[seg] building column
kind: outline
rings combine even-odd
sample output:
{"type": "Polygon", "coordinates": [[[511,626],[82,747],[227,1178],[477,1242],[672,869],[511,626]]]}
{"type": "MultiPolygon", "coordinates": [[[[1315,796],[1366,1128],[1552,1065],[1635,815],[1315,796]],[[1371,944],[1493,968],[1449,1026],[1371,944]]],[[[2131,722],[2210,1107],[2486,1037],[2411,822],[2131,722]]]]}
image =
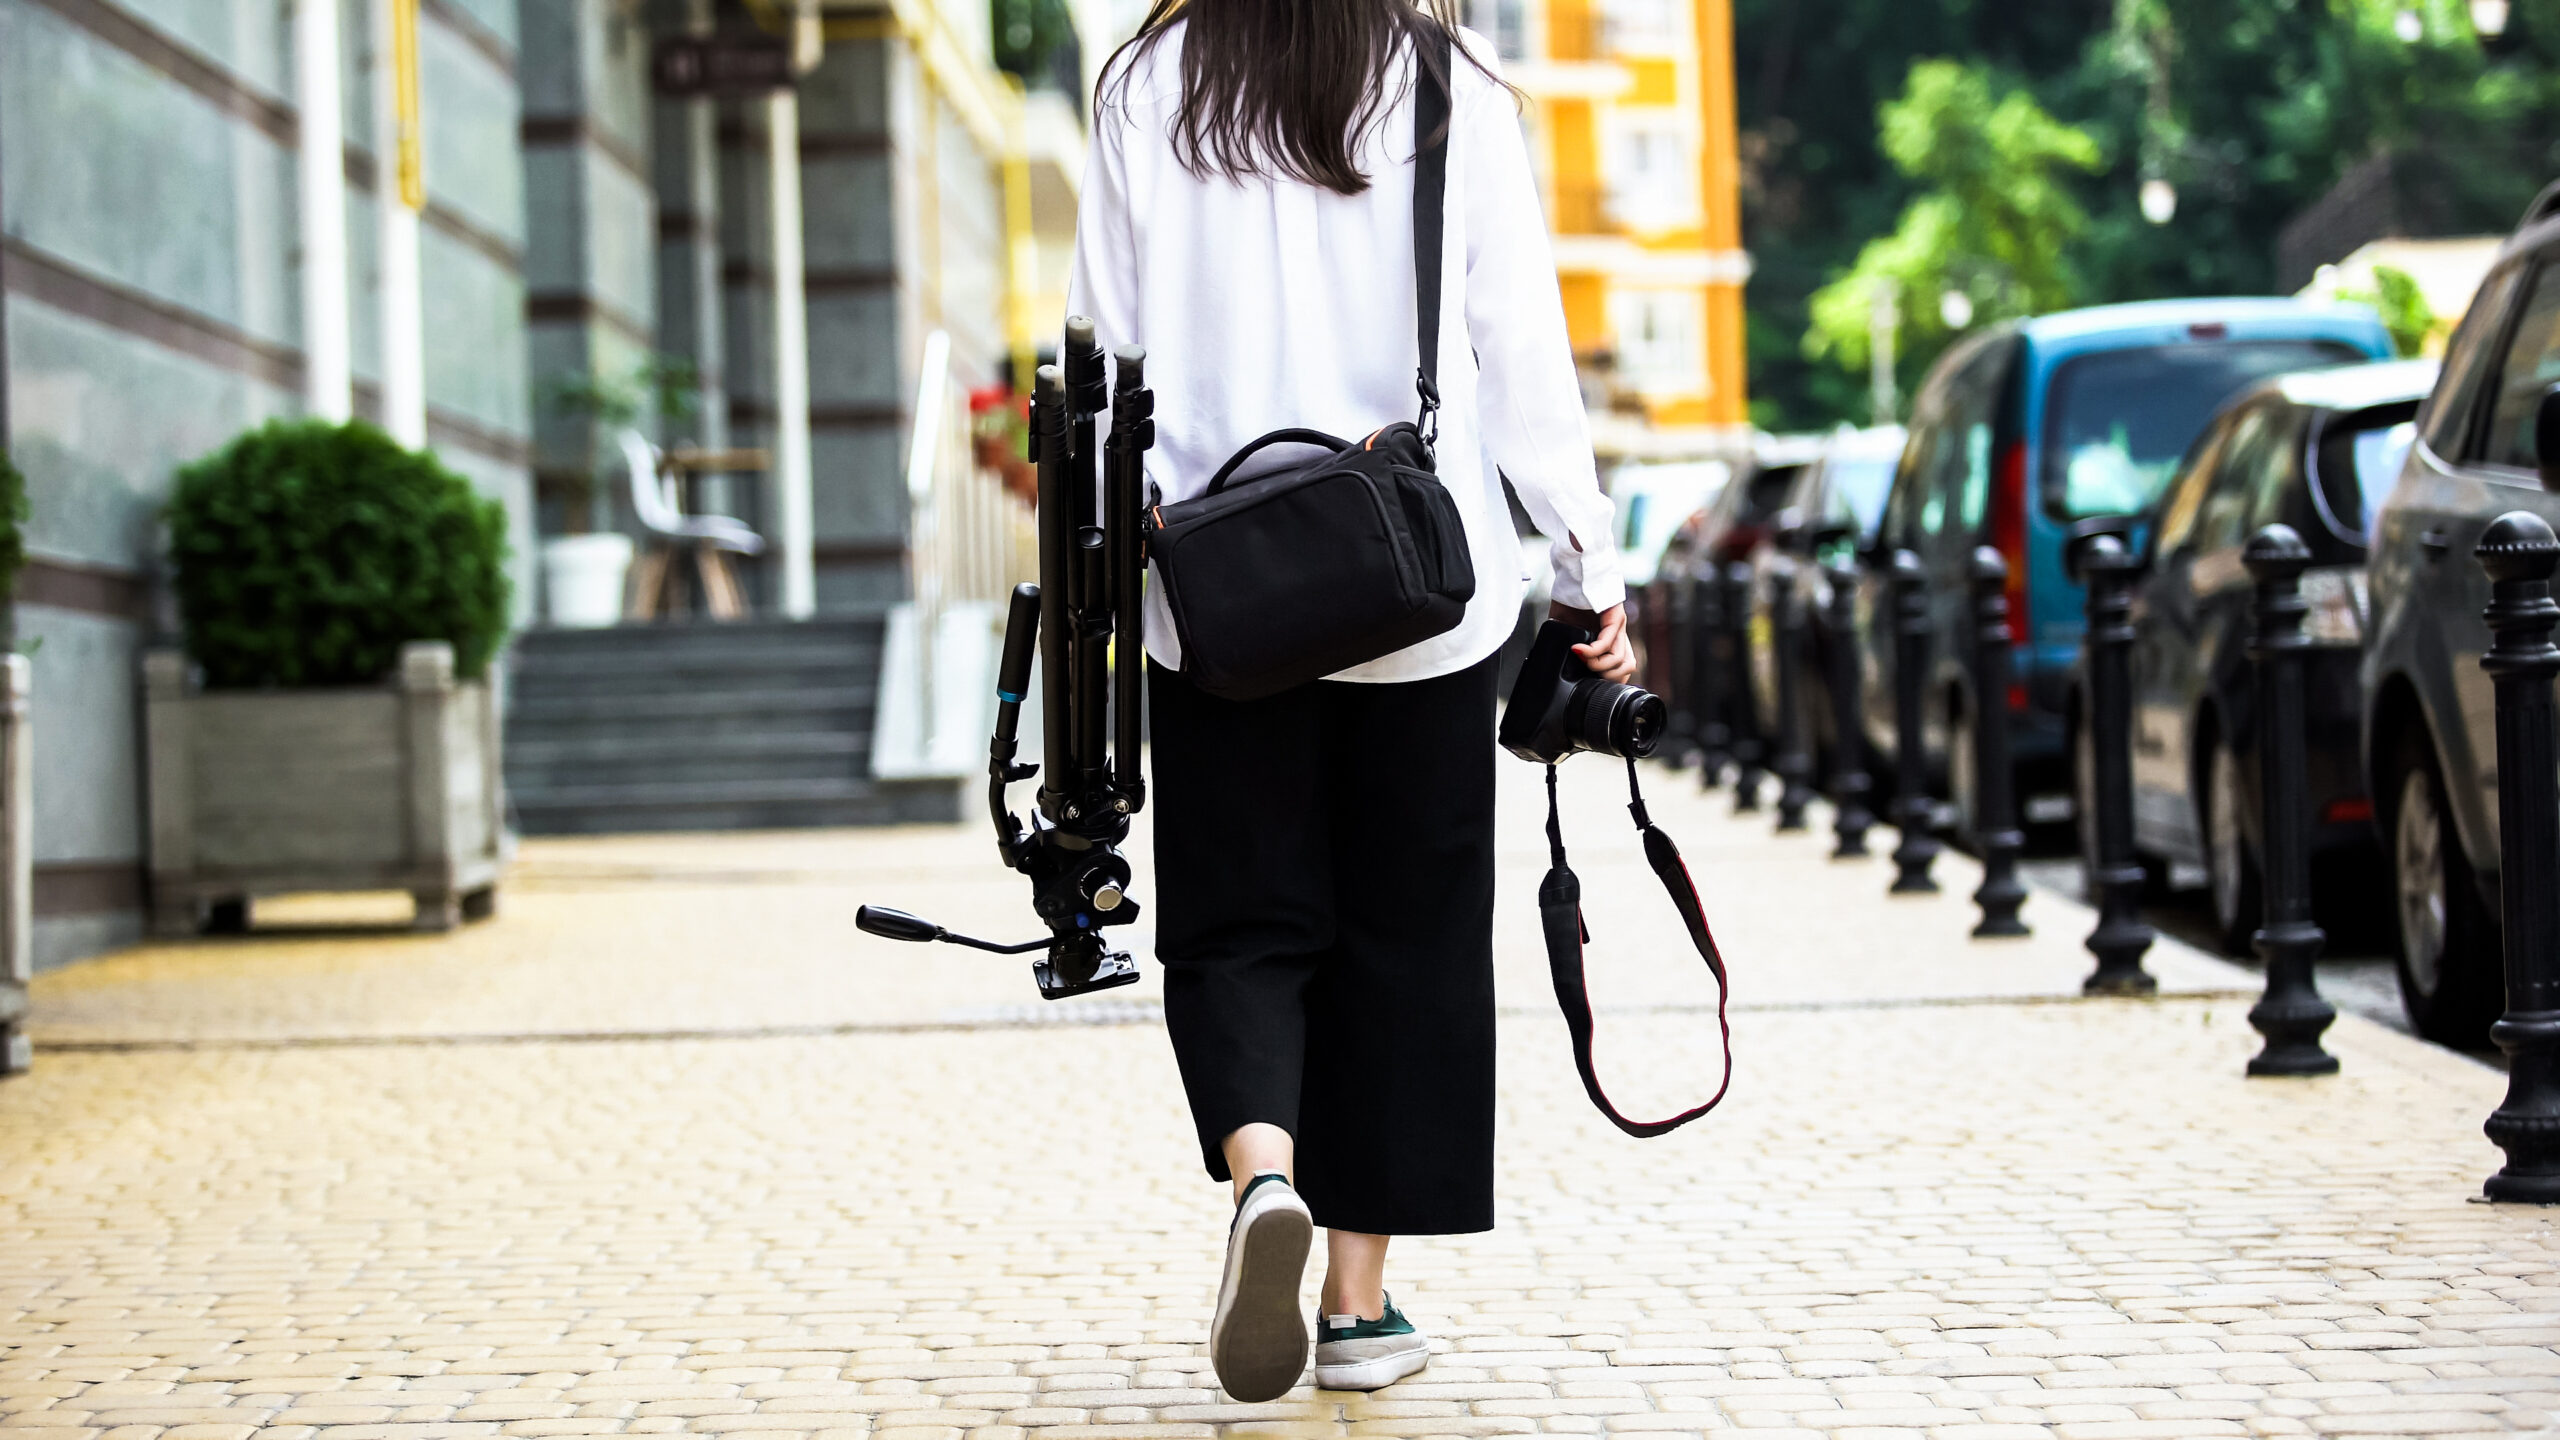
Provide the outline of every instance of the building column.
{"type": "Polygon", "coordinates": [[[1708,417],[1710,424],[1732,427],[1748,426],[1746,325],[1743,289],[1749,269],[1742,242],[1737,108],[1732,0],[1696,0],[1695,11],[1698,38],[1702,148],[1702,201],[1706,244],[1715,270],[1705,289],[1705,348],[1709,382],[1708,417]]]}
{"type": "Polygon", "coordinates": [[[770,194],[774,370],[774,442],[772,474],[776,540],[780,564],[779,609],[786,618],[803,619],[815,613],[809,358],[797,92],[788,87],[774,91],[767,103],[770,194]]]}
{"type": "Polygon", "coordinates": [[[336,0],[296,0],[292,11],[298,136],[298,176],[301,322],[306,412],[318,418],[342,422],[353,412],[345,216],[344,144],[341,105],[339,26],[336,0]]]}
{"type": "Polygon", "coordinates": [[[419,218],[425,202],[422,169],[417,30],[418,0],[371,0],[375,65],[373,90],[381,357],[381,416],[384,429],[400,444],[415,449],[427,444],[419,260],[419,218]]]}

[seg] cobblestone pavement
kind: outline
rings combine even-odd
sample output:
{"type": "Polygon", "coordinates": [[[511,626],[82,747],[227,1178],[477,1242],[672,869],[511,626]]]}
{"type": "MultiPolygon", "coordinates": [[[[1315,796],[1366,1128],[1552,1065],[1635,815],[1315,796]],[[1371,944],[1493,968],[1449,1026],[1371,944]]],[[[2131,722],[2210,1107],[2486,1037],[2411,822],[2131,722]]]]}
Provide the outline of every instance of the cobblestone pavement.
{"type": "MultiPolygon", "coordinates": [[[[2560,1241],[2551,1212],[2470,1203],[2497,1157],[2477,1128],[2503,1087],[2493,1071],[2349,1016],[2332,1033],[2339,1077],[2247,1082],[2246,973],[2166,946],[2153,962],[2176,995],[2149,1002],[2075,1000],[2088,913],[2039,893],[2029,942],[1968,944],[1970,871],[1950,857],[1940,897],[1886,902],[1883,861],[1830,863],[1826,837],[1777,837],[1658,775],[1656,813],[1688,849],[1737,975],[1735,1097],[1710,1120],[1654,1143],[1623,1139],[1586,1106],[1545,990],[1525,891],[1542,865],[1532,782],[1506,794],[1501,1229],[1486,1236],[1398,1242],[1389,1283],[1439,1351],[1420,1376],[1370,1397],[1302,1389],[1268,1406],[1225,1404],[1201,1353],[1226,1205],[1199,1170],[1149,987],[1041,1008],[1018,965],[852,937],[851,906],[876,898],[1000,936],[1028,935],[1027,906],[974,829],[529,843],[499,923],[442,939],[327,931],[143,950],[41,977],[38,1071],[0,1087],[0,1440],[205,1440],[763,1432],[749,1439],[1755,1432],[1840,1439],[2533,1433],[2560,1404],[2560,1241]]],[[[1612,770],[1568,766],[1575,862],[1592,894],[1604,1065],[1631,1108],[1681,1104],[1713,1080],[1711,995],[1638,859],[1612,770]]]]}

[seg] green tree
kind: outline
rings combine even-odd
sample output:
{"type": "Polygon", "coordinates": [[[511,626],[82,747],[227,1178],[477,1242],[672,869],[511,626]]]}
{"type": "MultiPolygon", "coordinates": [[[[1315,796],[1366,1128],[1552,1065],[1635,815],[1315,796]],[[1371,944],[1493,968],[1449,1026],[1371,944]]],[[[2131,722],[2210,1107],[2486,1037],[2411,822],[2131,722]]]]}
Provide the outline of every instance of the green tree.
{"type": "MultiPolygon", "coordinates": [[[[1846,271],[1866,244],[1894,232],[1905,209],[1928,188],[1900,172],[1885,154],[1875,111],[1902,88],[1915,60],[1945,56],[2026,87],[2049,114],[2093,138],[2107,166],[2069,181],[2089,223],[2067,254],[2086,303],[2275,290],[2277,235],[2351,168],[2382,149],[2411,154],[2447,230],[2501,234],[2542,184],[2560,174],[2560,0],[2515,0],[2506,37],[2490,44],[2472,32],[2467,0],[1935,0],[1735,0],[1745,176],[1745,238],[1756,264],[1748,301],[1754,419],[1772,428],[1808,428],[1865,416],[1865,377],[1804,352],[1812,295],[1846,271]],[[2174,185],[2179,205],[2167,225],[2142,215],[2138,195],[2149,177],[2174,185]],[[2404,9],[2420,21],[2415,42],[2400,35],[2404,9]]],[[[1906,346],[1900,376],[1907,394],[1927,353],[1906,346]]]]}
{"type": "MultiPolygon", "coordinates": [[[[1913,62],[1931,56],[1957,56],[2039,83],[2076,65],[2090,37],[2105,30],[2112,0],[1740,0],[1735,0],[1746,242],[1755,264],[1747,302],[1754,421],[1770,429],[1818,428],[1866,414],[1866,378],[1804,354],[1810,296],[1851,264],[1864,243],[1890,231],[1919,188],[1881,153],[1876,124],[1877,108],[1903,91],[1913,62]]],[[[1905,363],[1905,391],[1918,371],[1905,363]]]]}
{"type": "Polygon", "coordinates": [[[1869,363],[1870,316],[1877,292],[1888,287],[1897,297],[1904,345],[1925,355],[1943,346],[1951,332],[1942,312],[1946,295],[1962,295],[1970,315],[1983,320],[2026,315],[2069,305],[2079,292],[2071,254],[2089,219],[2069,187],[2073,175],[2102,169],[2100,149],[2088,134],[2051,117],[2023,88],[2001,86],[1983,66],[1928,59],[1913,66],[1903,95],[1879,109],[1880,148],[1902,174],[1929,188],[1906,206],[1893,232],[1864,246],[1849,271],[1812,296],[1807,352],[1862,371],[1869,363]]]}

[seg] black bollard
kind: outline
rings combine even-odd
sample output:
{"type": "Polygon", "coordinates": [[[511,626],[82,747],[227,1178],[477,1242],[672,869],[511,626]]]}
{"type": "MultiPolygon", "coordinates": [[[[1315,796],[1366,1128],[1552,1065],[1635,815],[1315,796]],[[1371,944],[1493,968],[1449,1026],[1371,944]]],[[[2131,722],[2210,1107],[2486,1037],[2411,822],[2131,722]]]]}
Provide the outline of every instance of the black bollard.
{"type": "Polygon", "coordinates": [[[1829,684],[1834,733],[1830,790],[1835,809],[1833,858],[1857,858],[1869,855],[1865,833],[1874,821],[1868,802],[1873,782],[1867,760],[1861,692],[1861,668],[1857,608],[1858,574],[1846,563],[1825,566],[1830,592],[1828,611],[1830,635],[1829,684]]]}
{"type": "Polygon", "coordinates": [[[1777,707],[1774,770],[1781,783],[1776,828],[1780,833],[1806,830],[1806,810],[1814,794],[1812,786],[1813,766],[1801,694],[1804,611],[1797,587],[1798,562],[1780,554],[1770,561],[1772,644],[1777,707]]]}
{"type": "Polygon", "coordinates": [[[1971,652],[1973,679],[1974,837],[1984,869],[1984,879],[1973,897],[1983,917],[1972,933],[1977,938],[2026,936],[2032,932],[2019,916],[2027,893],[2016,872],[2024,837],[2017,824],[2010,746],[2008,697],[2013,669],[2011,635],[2007,619],[2008,564],[1999,550],[1985,546],[1974,551],[1971,578],[1975,622],[1971,652]]]}
{"type": "Polygon", "coordinates": [[[1692,672],[1695,689],[1693,705],[1700,756],[1700,788],[1709,789],[1722,782],[1731,763],[1730,729],[1725,712],[1726,667],[1723,656],[1725,633],[1721,601],[1722,585],[1715,562],[1701,557],[1693,561],[1683,582],[1690,593],[1692,672]]]}
{"type": "Polygon", "coordinates": [[[2085,943],[2099,964],[2083,985],[2090,995],[2149,995],[2157,992],[2157,980],[2142,968],[2142,959],[2156,934],[2139,916],[2144,874],[2134,850],[2130,753],[2130,651],[2135,635],[2130,619],[2130,585],[2138,564],[2119,535],[2100,531],[2076,543],[2070,555],[2087,591],[2085,652],[2089,714],[2085,717],[2094,765],[2095,825],[2098,852],[2089,867],[2101,918],[2085,943]]]}
{"type": "Polygon", "coordinates": [[[1897,750],[1895,816],[1901,838],[1892,857],[1898,869],[1889,893],[1934,893],[1940,888],[1929,872],[1942,846],[1934,835],[1935,804],[1928,792],[1923,713],[1925,670],[1929,658],[1931,622],[1926,569],[1917,555],[1907,550],[1895,550],[1890,560],[1894,618],[1896,745],[1897,750]]]}
{"type": "Polygon", "coordinates": [[[1656,757],[1675,770],[1685,767],[1699,751],[1696,691],[1694,629],[1696,620],[1693,591],[1686,578],[1685,557],[1675,553],[1666,556],[1653,588],[1663,599],[1668,619],[1664,640],[1667,690],[1661,692],[1668,707],[1668,721],[1656,757]]]}
{"type": "Polygon", "coordinates": [[[1753,568],[1747,561],[1735,560],[1724,565],[1723,607],[1729,658],[1725,675],[1730,733],[1729,746],[1735,765],[1733,784],[1735,813],[1756,812],[1760,807],[1760,791],[1767,755],[1765,732],[1760,724],[1751,640],[1753,605],[1753,568]]]}
{"type": "Polygon", "coordinates": [[[2304,656],[2309,647],[2299,581],[2311,558],[2309,549],[2291,527],[2271,523],[2252,538],[2243,555],[2256,586],[2255,633],[2250,652],[2256,678],[2257,766],[2261,795],[2263,923],[2252,941],[2266,968],[2266,991],[2247,1017],[2267,1043],[2246,1068],[2251,1076],[2295,1076],[2335,1074],[2340,1064],[2319,1042],[2337,1013],[2318,993],[2313,966],[2326,937],[2312,919],[2308,859],[2304,656]]]}
{"type": "Polygon", "coordinates": [[[2492,642],[2480,662],[2494,682],[2506,1011],[2490,1033],[2508,1059],[2509,1090],[2483,1130],[2506,1154],[2506,1164],[2486,1182],[2485,1193],[2493,1201],[2560,1204],[2560,890],[2549,882],[2560,861],[2560,741],[2555,741],[2553,677],[2560,672],[2560,652],[2551,641],[2560,612],[2552,597],[2551,578],[2560,560],[2560,541],[2542,518],[2519,510],[2489,524],[2474,551],[2492,583],[2492,600],[2484,612],[2492,642]]]}

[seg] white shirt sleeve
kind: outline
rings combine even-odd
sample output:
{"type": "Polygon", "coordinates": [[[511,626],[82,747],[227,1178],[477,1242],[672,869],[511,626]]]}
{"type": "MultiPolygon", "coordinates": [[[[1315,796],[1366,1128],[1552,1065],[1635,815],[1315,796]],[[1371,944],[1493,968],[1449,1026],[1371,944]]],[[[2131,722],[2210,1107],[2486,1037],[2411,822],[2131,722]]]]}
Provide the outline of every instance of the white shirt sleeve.
{"type": "Polygon", "coordinates": [[[1126,148],[1127,116],[1118,106],[1097,105],[1079,199],[1077,233],[1069,279],[1067,314],[1093,318],[1106,351],[1142,335],[1138,313],[1138,262],[1129,195],[1126,148]]]}
{"type": "Polygon", "coordinates": [[[1462,223],[1467,280],[1466,326],[1480,369],[1478,400],[1485,446],[1540,529],[1553,538],[1554,598],[1564,604],[1597,611],[1621,603],[1625,593],[1614,535],[1615,506],[1600,489],[1548,236],[1523,134],[1509,93],[1497,87],[1464,85],[1458,152],[1468,167],[1462,223]]]}

